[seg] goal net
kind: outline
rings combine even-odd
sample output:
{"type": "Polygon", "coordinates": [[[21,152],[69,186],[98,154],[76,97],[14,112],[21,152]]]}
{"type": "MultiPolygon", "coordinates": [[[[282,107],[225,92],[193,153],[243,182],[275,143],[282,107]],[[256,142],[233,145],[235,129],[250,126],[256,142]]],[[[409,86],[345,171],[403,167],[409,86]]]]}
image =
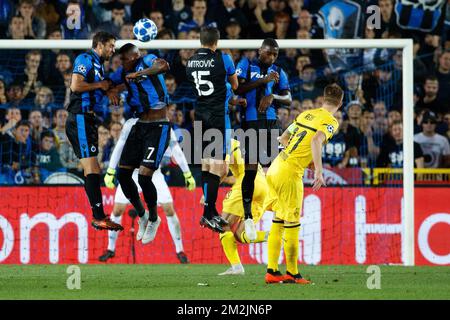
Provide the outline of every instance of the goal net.
{"type": "MultiPolygon", "coordinates": [[[[314,172],[307,170],[304,177],[305,190],[301,226],[299,262],[309,264],[414,264],[413,63],[412,39],[391,39],[387,40],[279,40],[280,54],[276,63],[287,72],[293,101],[291,108],[277,111],[281,123],[284,127],[301,112],[320,106],[323,86],[336,81],[345,91],[342,113],[342,136],[323,148],[327,186],[314,193],[310,187],[314,172]],[[395,158],[382,159],[383,140],[396,120],[400,120],[400,128],[403,134],[403,145],[398,148],[395,158]],[[350,54],[360,57],[349,65],[338,58],[350,54]],[[309,58],[324,56],[323,65],[317,66],[309,58]],[[393,173],[385,170],[388,165],[398,169],[393,173]],[[315,55],[301,54],[312,49],[315,55]]],[[[76,54],[91,47],[90,40],[55,41],[47,40],[0,40],[0,92],[8,96],[8,101],[0,105],[3,132],[11,138],[0,140],[1,167],[0,181],[0,263],[96,263],[107,246],[108,238],[106,232],[97,232],[89,226],[90,210],[82,185],[82,175],[76,157],[65,139],[64,126],[66,114],[63,108],[68,98],[72,64],[76,54]],[[51,130],[57,152],[42,149],[42,143],[38,122],[51,130]],[[22,144],[15,125],[21,120],[30,120],[30,137],[39,142],[36,146],[26,137],[22,144]],[[37,173],[33,167],[37,160],[42,164],[37,173]],[[61,166],[52,167],[58,154],[61,166]]],[[[167,159],[162,171],[170,185],[176,213],[180,220],[184,250],[192,263],[226,263],[218,235],[200,227],[198,223],[202,210],[200,203],[201,189],[190,192],[183,188],[184,180],[173,160],[167,159]]],[[[129,206],[122,221],[126,231],[120,233],[113,263],[177,263],[175,249],[165,218],[154,242],[146,246],[134,242],[136,221],[129,213],[129,206]]],[[[147,43],[132,42],[142,49],[164,55],[170,52],[180,57],[166,80],[174,108],[173,121],[189,123],[195,100],[191,88],[178,78],[184,73],[183,62],[200,43],[194,40],[165,41],[157,40],[147,43]]],[[[104,109],[94,110],[104,123],[99,129],[99,142],[104,134],[112,140],[121,127],[114,128],[114,123],[130,116],[126,103],[113,107],[105,100],[104,109]]],[[[255,58],[262,40],[220,40],[219,49],[230,50],[236,64],[242,56],[255,58]]],[[[239,245],[242,263],[267,263],[267,243],[239,245]]],[[[106,212],[112,212],[115,191],[103,187],[103,199],[106,212]]],[[[266,212],[256,228],[269,231],[273,214],[266,212]]],[[[231,112],[231,121],[235,129],[239,127],[238,109],[231,112]]],[[[188,158],[195,177],[200,181],[199,165],[188,158]]],[[[102,163],[108,167],[107,142],[103,141],[102,163]]],[[[222,186],[217,203],[219,208],[230,186],[222,186]]],[[[107,70],[114,70],[121,62],[115,57],[107,64],[107,70]]],[[[127,41],[117,41],[118,48],[127,41]]],[[[165,215],[159,208],[160,217],[165,215]]]]}

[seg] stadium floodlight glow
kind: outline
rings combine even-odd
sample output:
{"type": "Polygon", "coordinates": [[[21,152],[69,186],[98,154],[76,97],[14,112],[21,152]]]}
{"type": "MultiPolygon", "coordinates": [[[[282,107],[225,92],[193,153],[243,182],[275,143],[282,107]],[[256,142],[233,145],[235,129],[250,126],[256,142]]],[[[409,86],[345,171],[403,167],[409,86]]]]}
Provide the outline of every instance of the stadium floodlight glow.
{"type": "MultiPolygon", "coordinates": [[[[403,151],[404,157],[403,166],[403,206],[404,212],[402,250],[403,264],[409,266],[414,265],[414,247],[415,242],[414,231],[414,158],[413,138],[414,134],[413,127],[413,43],[412,39],[315,39],[311,40],[277,40],[281,49],[291,48],[300,49],[342,49],[353,48],[357,49],[380,48],[402,49],[402,72],[403,122],[403,151]]],[[[91,48],[92,40],[0,40],[0,49],[74,49],[83,50],[91,48]]],[[[134,40],[118,40],[115,47],[119,47],[126,43],[130,42],[143,49],[191,49],[200,47],[200,40],[155,40],[145,43],[134,40]]],[[[247,39],[243,40],[219,40],[218,48],[237,49],[256,49],[260,47],[262,40],[256,39],[247,39]]]]}

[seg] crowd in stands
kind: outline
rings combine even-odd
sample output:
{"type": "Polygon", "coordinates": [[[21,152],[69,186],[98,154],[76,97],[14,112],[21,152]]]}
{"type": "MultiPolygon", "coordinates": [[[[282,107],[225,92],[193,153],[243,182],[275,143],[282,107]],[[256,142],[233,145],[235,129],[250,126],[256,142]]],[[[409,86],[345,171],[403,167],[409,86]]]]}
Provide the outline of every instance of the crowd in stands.
{"type": "MultiPolygon", "coordinates": [[[[152,19],[158,27],[158,39],[199,39],[200,27],[207,25],[218,26],[223,39],[293,39],[354,38],[379,39],[412,38],[414,43],[414,106],[404,106],[402,100],[402,49],[281,49],[276,63],[288,73],[293,102],[290,107],[278,107],[277,112],[281,127],[285,129],[301,111],[321,107],[323,89],[326,84],[337,81],[345,91],[343,108],[337,115],[340,125],[339,131],[323,151],[324,164],[330,168],[371,167],[403,167],[402,109],[414,107],[415,166],[429,168],[450,167],[450,2],[446,0],[427,1],[416,0],[414,19],[410,19],[412,2],[403,0],[195,0],[3,0],[0,15],[0,39],[88,39],[99,30],[111,32],[119,39],[133,39],[133,24],[143,16],[152,19]],[[372,18],[367,7],[377,4],[380,14],[378,23],[372,18]],[[335,16],[336,8],[342,15],[335,16]]],[[[41,183],[53,172],[69,172],[79,175],[81,167],[65,134],[66,106],[68,102],[73,60],[80,51],[54,49],[50,50],[16,50],[1,48],[0,54],[0,184],[41,183]]],[[[194,49],[150,51],[170,62],[170,71],[164,76],[171,99],[169,117],[175,128],[193,129],[195,99],[192,89],[186,81],[185,66],[194,49]]],[[[99,131],[99,159],[103,168],[107,168],[109,159],[125,120],[132,116],[124,94],[119,106],[112,106],[106,98],[102,108],[94,111],[102,121],[99,131]]],[[[228,50],[236,65],[242,59],[257,59],[257,50],[228,50]]],[[[114,72],[122,64],[117,54],[104,64],[106,73],[114,72]]],[[[235,129],[240,126],[240,109],[230,106],[232,124],[235,129]]]]}

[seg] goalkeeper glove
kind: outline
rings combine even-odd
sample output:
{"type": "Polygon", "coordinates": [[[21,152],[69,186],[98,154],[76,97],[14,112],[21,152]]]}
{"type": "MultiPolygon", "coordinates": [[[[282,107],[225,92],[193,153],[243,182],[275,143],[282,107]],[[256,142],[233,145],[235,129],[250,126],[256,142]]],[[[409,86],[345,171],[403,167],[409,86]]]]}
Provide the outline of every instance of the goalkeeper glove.
{"type": "Polygon", "coordinates": [[[114,180],[115,176],[116,170],[112,168],[108,168],[106,173],[104,177],[104,181],[106,186],[111,189],[113,189],[115,186],[114,180]]]}
{"type": "Polygon", "coordinates": [[[183,173],[185,180],[186,188],[190,191],[194,190],[196,186],[196,183],[194,178],[193,177],[191,172],[189,171],[184,173],[183,173]]]}

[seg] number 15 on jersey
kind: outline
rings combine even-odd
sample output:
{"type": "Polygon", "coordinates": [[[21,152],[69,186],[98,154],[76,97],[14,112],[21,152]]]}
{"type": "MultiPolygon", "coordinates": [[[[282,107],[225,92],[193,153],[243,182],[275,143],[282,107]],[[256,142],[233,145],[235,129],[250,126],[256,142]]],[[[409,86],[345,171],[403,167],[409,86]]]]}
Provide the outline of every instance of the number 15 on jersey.
{"type": "Polygon", "coordinates": [[[194,71],[192,73],[197,91],[199,96],[207,96],[211,95],[214,91],[214,87],[212,82],[201,77],[209,76],[210,75],[210,71],[194,71]],[[206,90],[202,90],[200,89],[200,85],[205,85],[209,88],[206,90]]]}

